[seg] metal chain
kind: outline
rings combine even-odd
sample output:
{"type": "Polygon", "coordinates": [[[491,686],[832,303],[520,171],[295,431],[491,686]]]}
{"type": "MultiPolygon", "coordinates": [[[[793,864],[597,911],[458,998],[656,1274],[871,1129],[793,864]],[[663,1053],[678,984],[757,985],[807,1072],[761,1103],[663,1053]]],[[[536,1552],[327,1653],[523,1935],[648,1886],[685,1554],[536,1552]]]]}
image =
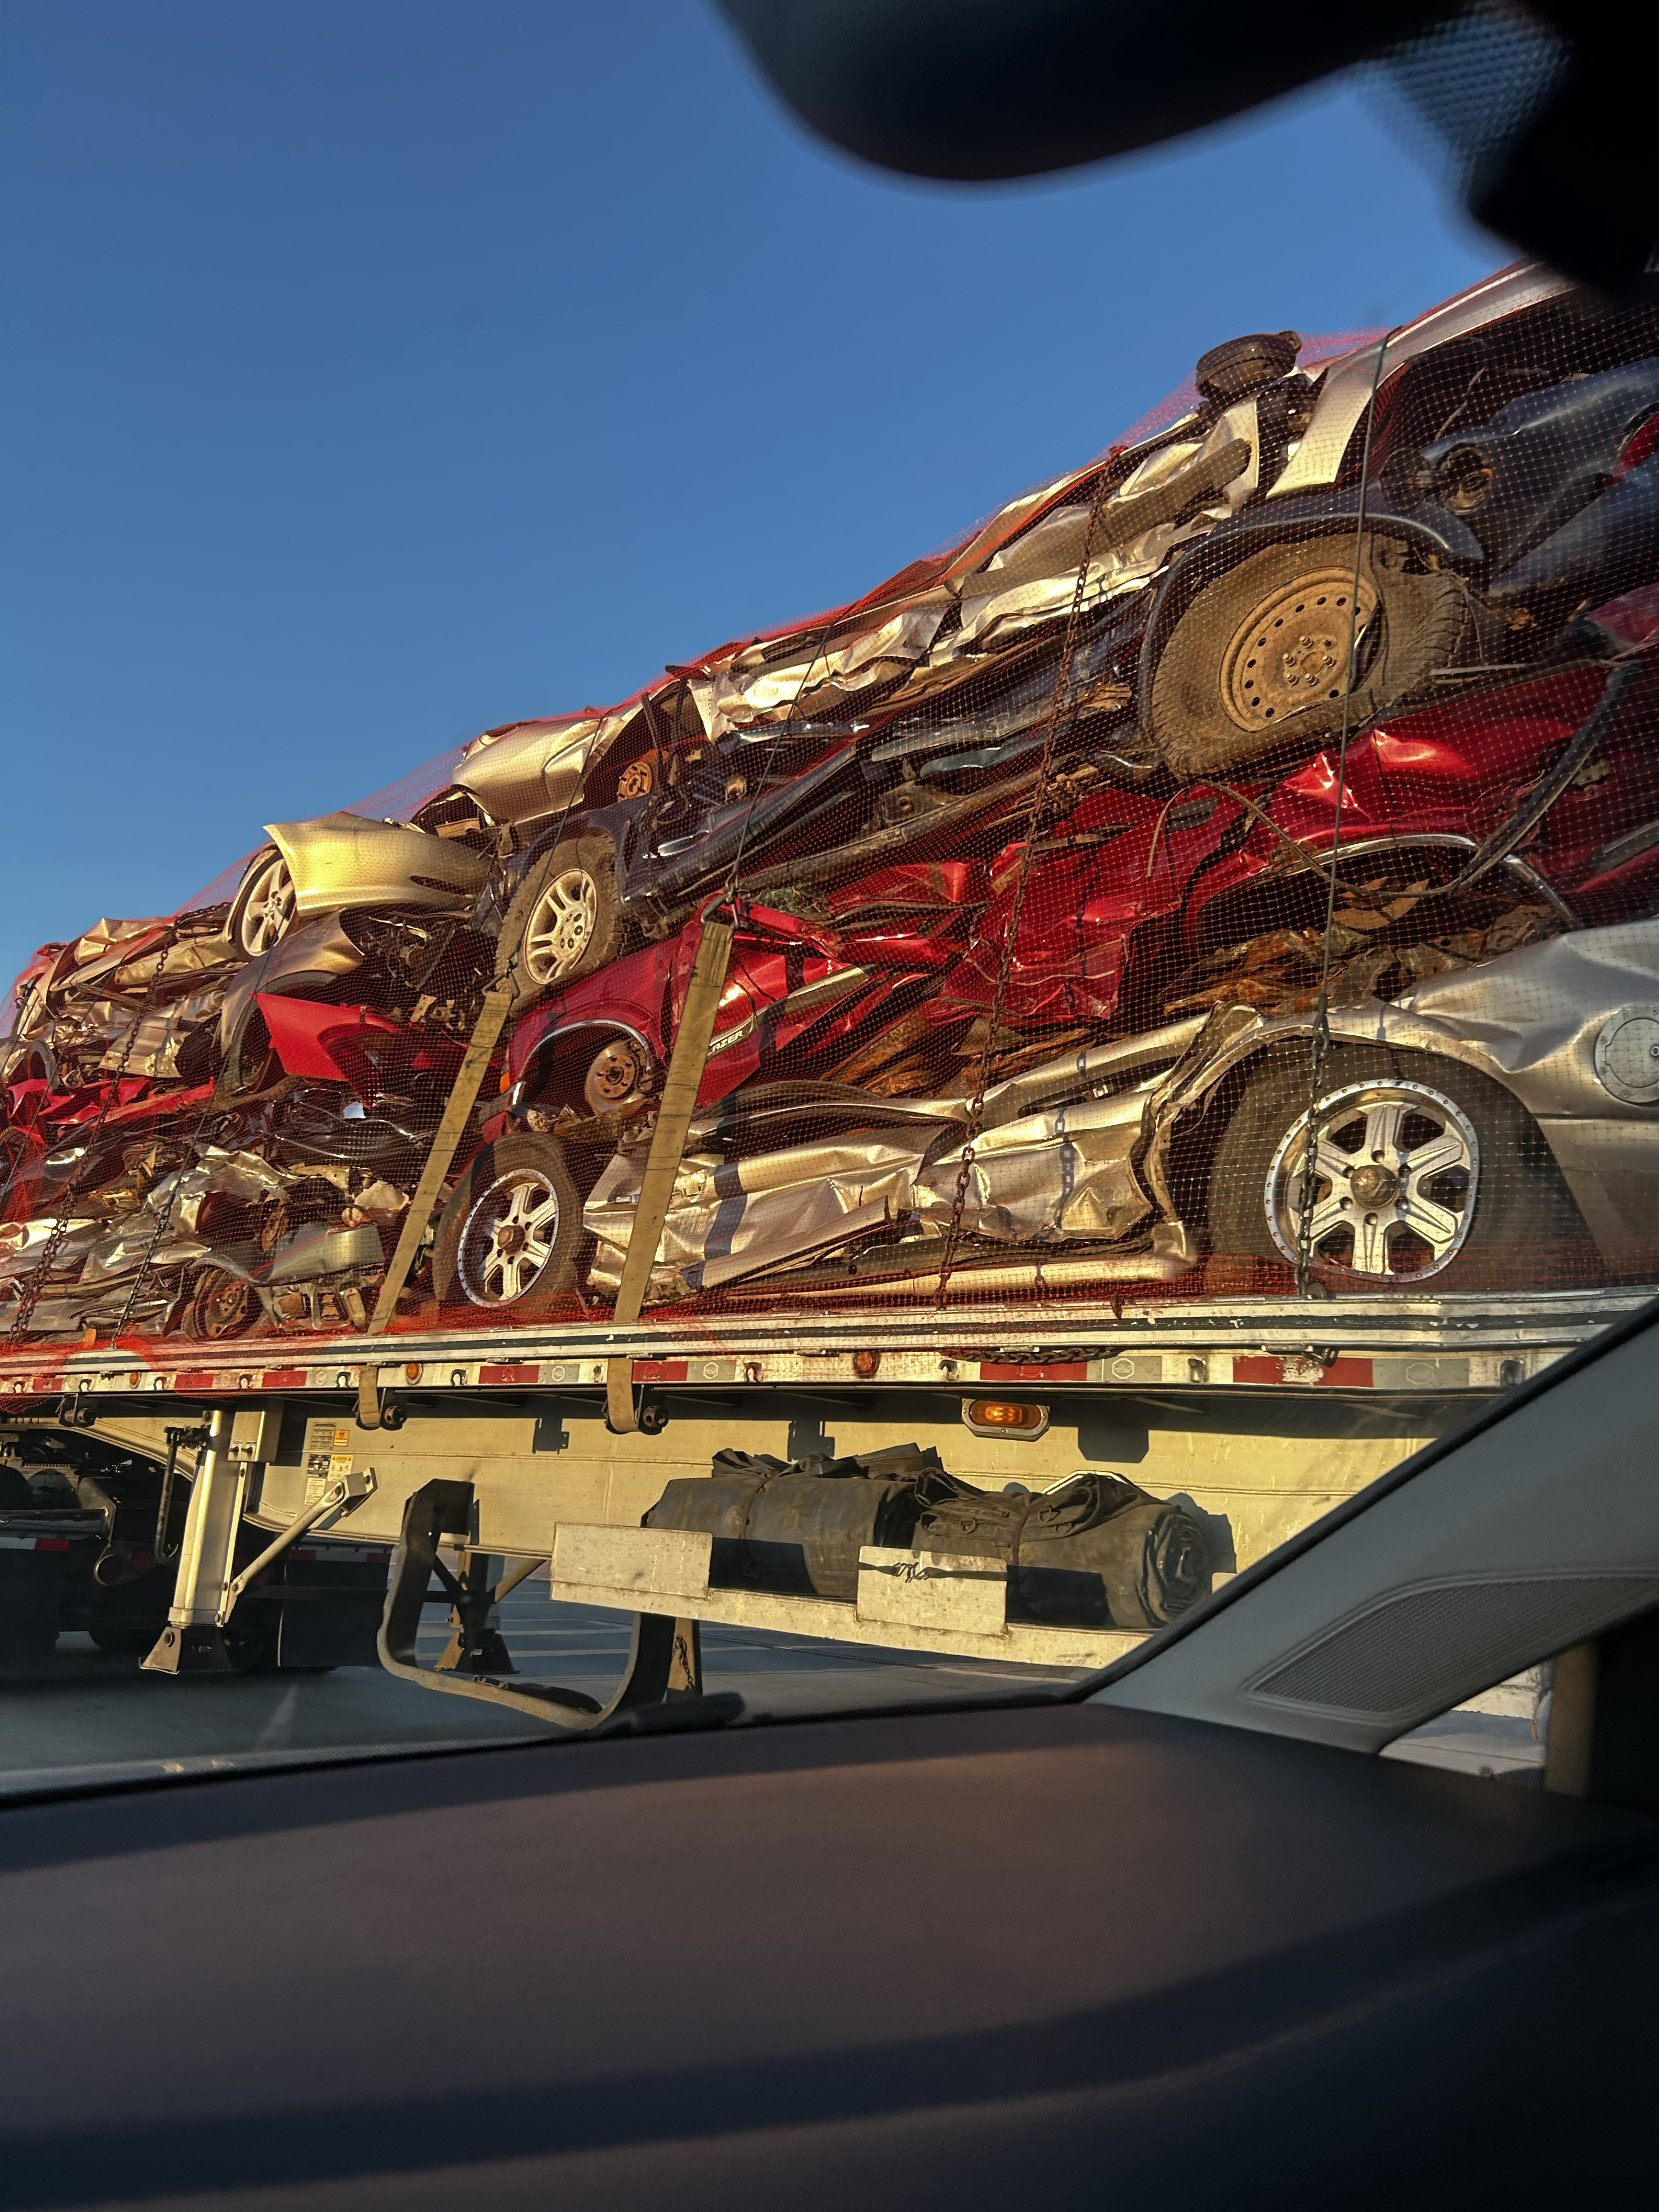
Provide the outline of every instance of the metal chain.
{"type": "Polygon", "coordinates": [[[12,1339],[23,1335],[68,1231],[70,1212],[87,1167],[92,1159],[113,1106],[141,1030],[151,1010],[173,947],[171,944],[162,952],[126,1036],[118,1061],[111,1074],[97,1115],[88,1134],[81,1163],[58,1200],[52,1228],[40,1256],[26,1283],[21,1300],[7,1332],[12,1339]]]}
{"type": "Polygon", "coordinates": [[[1315,1124],[1320,1091],[1332,1046],[1328,1020],[1334,916],[1358,635],[1358,599],[1364,565],[1370,454],[1376,420],[1376,401],[1389,343],[1395,333],[1389,329],[1379,343],[1367,407],[1361,457],[1346,682],[1335,789],[1333,840],[1329,858],[1320,981],[1316,999],[1309,1064],[1309,1087],[1300,1183],[1297,1201],[1297,1294],[1310,1295],[1312,1262],[1311,1236],[1316,1185],[1313,1162],[1318,1136],[1315,1124]]]}
{"type": "Polygon", "coordinates": [[[955,1263],[1004,1006],[1010,980],[1037,837],[1049,795],[1049,784],[1076,649],[1077,637],[1097,532],[1109,495],[1109,472],[1103,468],[1091,500],[1072,603],[1066,617],[1054,688],[1051,696],[1029,817],[1018,858],[993,999],[981,1048],[939,1271],[936,1303],[941,1311],[946,1305],[949,1279],[955,1263]]]}
{"type": "MultiPolygon", "coordinates": [[[[179,1193],[179,1177],[185,1170],[182,1161],[161,1211],[112,1336],[118,1340],[130,1326],[137,1302],[152,1269],[156,1252],[168,1231],[179,1193]]],[[[198,1158],[198,1147],[211,1117],[235,1102],[223,1096],[226,1065],[236,1064],[240,1074],[240,1030],[228,1060],[222,1066],[186,1144],[186,1159],[198,1158]]],[[[258,957],[259,973],[252,979],[256,994],[282,940],[278,939],[258,957]]],[[[250,1010],[258,1003],[252,994],[249,1000],[250,1010]]]]}

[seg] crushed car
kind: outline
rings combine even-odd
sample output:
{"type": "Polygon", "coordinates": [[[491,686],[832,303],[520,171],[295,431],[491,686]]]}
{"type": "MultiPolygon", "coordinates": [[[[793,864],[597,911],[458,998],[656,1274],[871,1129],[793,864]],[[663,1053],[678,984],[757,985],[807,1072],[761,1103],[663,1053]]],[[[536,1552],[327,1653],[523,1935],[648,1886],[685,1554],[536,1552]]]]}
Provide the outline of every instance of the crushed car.
{"type": "Polygon", "coordinates": [[[1206,352],[1190,386],[1102,457],[1008,503],[974,532],[843,608],[675,665],[618,707],[501,725],[408,782],[392,802],[284,823],[201,902],[168,918],[103,922],[30,963],[1,1052],[0,1326],[17,1336],[346,1332],[364,1326],[488,992],[509,1016],[491,1079],[404,1302],[464,1317],[601,1310],[613,1297],[706,919],[726,917],[733,946],[651,1291],[657,1300],[1051,1291],[1111,1279],[1191,1284],[1231,1267],[1264,1286],[1462,1285],[1547,1264],[1563,1279],[1647,1268],[1649,1098],[1639,1085],[1648,937],[1659,902],[1659,777],[1649,765],[1659,677],[1659,311],[1590,302],[1544,270],[1518,268],[1385,335],[1337,343],[1256,332],[1206,352]]]}

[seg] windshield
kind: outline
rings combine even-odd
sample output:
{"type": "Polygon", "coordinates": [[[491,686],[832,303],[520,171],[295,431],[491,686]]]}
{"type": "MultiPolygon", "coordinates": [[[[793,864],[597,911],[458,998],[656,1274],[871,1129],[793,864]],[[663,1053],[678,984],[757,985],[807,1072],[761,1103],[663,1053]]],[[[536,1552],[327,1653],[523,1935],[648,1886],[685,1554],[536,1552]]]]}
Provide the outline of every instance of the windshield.
{"type": "MultiPolygon", "coordinates": [[[[1659,310],[1603,303],[1445,216],[1350,85],[1138,166],[951,196],[827,160],[775,112],[712,14],[657,9],[650,31],[497,9],[408,24],[373,6],[313,23],[257,7],[220,20],[17,12],[10,186],[23,451],[14,526],[14,855],[1,896],[14,985],[0,1058],[0,1791],[636,1726],[717,1726],[1075,1691],[1357,1495],[1641,1308],[1659,1268],[1659,310]],[[1299,250],[1267,264],[1237,241],[1281,233],[1293,206],[1299,250]]],[[[1553,1675],[1540,1662],[1395,1747],[1497,1774],[1539,1767],[1553,1675]]]]}

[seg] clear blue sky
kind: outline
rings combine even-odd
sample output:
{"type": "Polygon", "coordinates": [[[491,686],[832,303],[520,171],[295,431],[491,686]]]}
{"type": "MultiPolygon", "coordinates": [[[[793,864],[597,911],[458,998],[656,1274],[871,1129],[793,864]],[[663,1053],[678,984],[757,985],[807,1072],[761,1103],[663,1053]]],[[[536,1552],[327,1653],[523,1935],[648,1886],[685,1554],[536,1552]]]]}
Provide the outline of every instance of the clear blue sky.
{"type": "Polygon", "coordinates": [[[1088,456],[1186,374],[1203,347],[1247,328],[1338,329],[1396,321],[1505,258],[1441,213],[1433,193],[1350,93],[1317,95],[1150,159],[1038,186],[945,191],[858,171],[784,120],[700,0],[0,0],[0,224],[3,224],[5,868],[0,878],[0,970],[97,917],[170,908],[257,839],[260,823],[327,811],[493,722],[622,696],[668,662],[735,633],[855,594],[1036,477],[1088,456]]]}

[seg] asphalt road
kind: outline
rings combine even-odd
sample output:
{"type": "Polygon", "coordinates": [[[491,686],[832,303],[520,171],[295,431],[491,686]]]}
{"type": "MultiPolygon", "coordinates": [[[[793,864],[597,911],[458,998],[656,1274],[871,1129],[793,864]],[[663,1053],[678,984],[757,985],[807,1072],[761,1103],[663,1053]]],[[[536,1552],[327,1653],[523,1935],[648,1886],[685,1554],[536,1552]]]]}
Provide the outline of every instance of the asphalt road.
{"type": "MultiPolygon", "coordinates": [[[[100,1654],[85,1635],[65,1635],[46,1673],[0,1679],[0,1800],[67,1781],[94,1783],[212,1769],[222,1764],[284,1764],[308,1753],[386,1753],[413,1747],[520,1740],[543,1733],[527,1715],[402,1683],[375,1668],[341,1668],[325,1675],[171,1677],[143,1673],[137,1659],[100,1654]]],[[[713,1626],[702,1633],[705,1688],[740,1692],[750,1717],[781,1718],[983,1695],[1004,1687],[1080,1680],[1080,1674],[871,1648],[713,1626]]],[[[622,1674],[630,1632],[627,1615],[548,1601],[544,1581],[532,1579],[510,1594],[502,1608],[502,1627],[520,1675],[608,1695],[622,1674]]],[[[1498,1688],[1397,1741],[1386,1755],[1480,1774],[1537,1779],[1544,1748],[1532,1720],[1532,1677],[1498,1688]]],[[[450,1633],[441,1607],[435,1607],[420,1638],[422,1662],[434,1662],[450,1633]]]]}
{"type": "MultiPolygon", "coordinates": [[[[222,1761],[282,1763],[304,1752],[361,1752],[434,1744],[521,1739],[540,1732],[522,1713],[406,1685],[374,1668],[341,1668],[325,1675],[171,1677],[143,1673],[137,1659],[105,1655],[80,1634],[62,1637],[49,1672],[0,1681],[0,1797],[53,1783],[210,1769],[222,1761]]],[[[780,1717],[979,1695],[1003,1686],[1077,1680],[1079,1675],[712,1626],[702,1635],[705,1689],[739,1691],[751,1715],[780,1717]]],[[[630,1632],[628,1616],[596,1608],[551,1604],[533,1579],[509,1595],[502,1608],[504,1632],[519,1674],[606,1696],[622,1674],[630,1632]]],[[[422,1662],[434,1662],[450,1633],[440,1607],[421,1638],[422,1662]]]]}

